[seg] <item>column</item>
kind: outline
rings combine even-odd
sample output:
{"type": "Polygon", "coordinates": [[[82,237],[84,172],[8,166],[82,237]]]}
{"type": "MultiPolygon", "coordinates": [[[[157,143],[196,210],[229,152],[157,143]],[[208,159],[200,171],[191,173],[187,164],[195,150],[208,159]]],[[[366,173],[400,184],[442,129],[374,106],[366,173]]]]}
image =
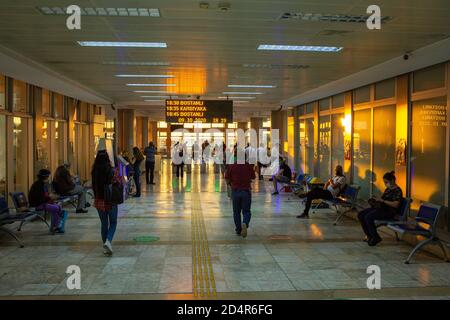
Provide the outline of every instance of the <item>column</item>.
{"type": "Polygon", "coordinates": [[[128,109],[120,109],[119,112],[118,122],[119,128],[119,137],[118,137],[120,149],[120,152],[127,151],[131,154],[135,143],[134,136],[134,131],[135,121],[134,110],[128,109]]]}
{"type": "Polygon", "coordinates": [[[284,150],[285,148],[285,143],[287,148],[287,123],[288,119],[287,115],[287,111],[272,111],[271,114],[271,129],[274,130],[274,129],[279,130],[279,132],[280,154],[284,154],[288,152],[288,149],[284,150]]]}

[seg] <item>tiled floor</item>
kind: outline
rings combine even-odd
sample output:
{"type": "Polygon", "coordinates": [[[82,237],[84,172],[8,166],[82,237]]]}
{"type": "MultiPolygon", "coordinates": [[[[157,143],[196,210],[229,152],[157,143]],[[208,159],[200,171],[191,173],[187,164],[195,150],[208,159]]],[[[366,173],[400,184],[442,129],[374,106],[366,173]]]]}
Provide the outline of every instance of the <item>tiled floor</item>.
{"type": "Polygon", "coordinates": [[[411,266],[402,263],[411,249],[409,245],[397,241],[387,233],[383,233],[384,241],[377,247],[371,248],[361,241],[363,235],[357,222],[346,218],[337,226],[333,226],[334,213],[324,211],[312,215],[310,220],[299,220],[294,217],[303,209],[297,199],[288,199],[288,195],[270,196],[271,182],[256,182],[253,195],[252,211],[253,215],[247,239],[235,236],[230,204],[222,178],[211,170],[206,174],[200,174],[198,168],[179,181],[172,176],[168,166],[163,166],[162,179],[158,175],[157,185],[146,188],[141,199],[129,199],[126,204],[120,206],[120,218],[114,242],[114,257],[103,257],[99,232],[100,224],[94,208],[84,215],[71,214],[66,226],[67,234],[50,236],[41,222],[27,224],[19,234],[26,247],[21,249],[6,235],[0,232],[0,296],[12,298],[17,297],[50,298],[54,297],[73,298],[137,298],[271,298],[275,299],[320,298],[381,298],[423,298],[450,299],[450,264],[425,253],[417,254],[411,266]],[[81,269],[81,290],[68,290],[66,269],[70,265],[78,265],[81,269]],[[368,276],[367,267],[375,264],[381,268],[381,290],[368,290],[366,284],[368,276]],[[160,238],[157,242],[139,243],[133,239],[141,236],[152,236],[160,238]]]}

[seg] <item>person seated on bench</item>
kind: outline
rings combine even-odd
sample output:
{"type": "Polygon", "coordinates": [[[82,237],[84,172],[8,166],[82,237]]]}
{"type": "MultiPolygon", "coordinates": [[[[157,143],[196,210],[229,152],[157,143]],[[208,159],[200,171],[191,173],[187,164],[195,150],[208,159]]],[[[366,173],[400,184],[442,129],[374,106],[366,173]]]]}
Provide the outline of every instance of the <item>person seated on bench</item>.
{"type": "Polygon", "coordinates": [[[50,232],[64,233],[64,227],[65,221],[67,217],[67,213],[62,210],[61,206],[53,202],[59,197],[56,195],[50,193],[48,185],[51,172],[46,169],[41,169],[37,176],[38,180],[33,183],[30,189],[28,197],[29,199],[30,205],[38,210],[44,210],[50,213],[51,217],[51,221],[50,232]]]}
{"type": "Polygon", "coordinates": [[[367,241],[369,246],[375,246],[382,240],[377,231],[375,220],[386,220],[393,219],[395,215],[400,207],[403,197],[402,190],[396,183],[395,171],[384,173],[383,179],[386,189],[380,198],[372,198],[368,200],[370,208],[365,209],[358,213],[358,218],[361,224],[366,237],[363,241],[367,241]]]}
{"type": "Polygon", "coordinates": [[[307,198],[304,211],[301,215],[297,216],[297,218],[309,218],[309,211],[311,206],[312,200],[321,199],[330,200],[339,196],[343,189],[346,184],[346,178],[343,173],[343,169],[341,165],[337,165],[335,168],[335,176],[328,180],[326,184],[324,185],[323,189],[319,188],[315,188],[310,191],[303,196],[307,198]]]}
{"type": "Polygon", "coordinates": [[[78,195],[78,201],[76,213],[86,213],[89,211],[85,210],[86,204],[86,191],[84,187],[80,185],[75,183],[75,179],[70,173],[69,169],[69,165],[65,164],[58,167],[55,173],[53,183],[56,193],[62,196],[69,196],[78,195]]]}
{"type": "Polygon", "coordinates": [[[290,182],[292,178],[292,173],[290,167],[289,167],[284,159],[280,157],[280,169],[278,173],[273,177],[273,181],[274,191],[271,195],[275,195],[279,194],[278,189],[278,183],[290,183],[290,182]]]}

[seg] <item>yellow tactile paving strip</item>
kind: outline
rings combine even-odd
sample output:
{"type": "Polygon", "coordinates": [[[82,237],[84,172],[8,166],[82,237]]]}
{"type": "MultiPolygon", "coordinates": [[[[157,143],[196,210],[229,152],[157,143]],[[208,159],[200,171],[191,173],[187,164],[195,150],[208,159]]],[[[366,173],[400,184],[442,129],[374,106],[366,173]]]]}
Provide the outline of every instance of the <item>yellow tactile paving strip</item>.
{"type": "Polygon", "coordinates": [[[204,222],[199,193],[194,192],[192,195],[192,221],[191,219],[192,227],[192,271],[193,289],[194,297],[214,299],[217,295],[216,291],[216,287],[211,259],[205,225],[204,222]]]}

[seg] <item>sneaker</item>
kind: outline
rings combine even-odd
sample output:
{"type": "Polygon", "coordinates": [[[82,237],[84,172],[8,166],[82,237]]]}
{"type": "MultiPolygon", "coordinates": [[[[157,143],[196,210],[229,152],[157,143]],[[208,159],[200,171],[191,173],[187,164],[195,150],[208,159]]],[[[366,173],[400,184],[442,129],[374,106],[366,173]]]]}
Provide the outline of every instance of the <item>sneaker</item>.
{"type": "Polygon", "coordinates": [[[88,213],[88,210],[82,209],[77,209],[76,211],[77,215],[79,213],[88,213]]]}
{"type": "Polygon", "coordinates": [[[242,225],[241,236],[244,238],[248,237],[247,236],[247,226],[244,222],[242,225]]]}
{"type": "Polygon", "coordinates": [[[107,256],[111,256],[111,255],[108,250],[104,249],[103,252],[104,255],[107,256]]]}
{"type": "Polygon", "coordinates": [[[103,246],[103,247],[108,253],[108,254],[112,255],[113,252],[112,247],[112,246],[109,240],[106,240],[106,241],[103,246]]]}
{"type": "Polygon", "coordinates": [[[302,219],[308,219],[309,217],[309,215],[307,214],[303,214],[305,213],[302,214],[297,216],[297,218],[302,219]]]}
{"type": "Polygon", "coordinates": [[[278,195],[280,193],[278,192],[273,192],[272,195],[278,195]]]}

